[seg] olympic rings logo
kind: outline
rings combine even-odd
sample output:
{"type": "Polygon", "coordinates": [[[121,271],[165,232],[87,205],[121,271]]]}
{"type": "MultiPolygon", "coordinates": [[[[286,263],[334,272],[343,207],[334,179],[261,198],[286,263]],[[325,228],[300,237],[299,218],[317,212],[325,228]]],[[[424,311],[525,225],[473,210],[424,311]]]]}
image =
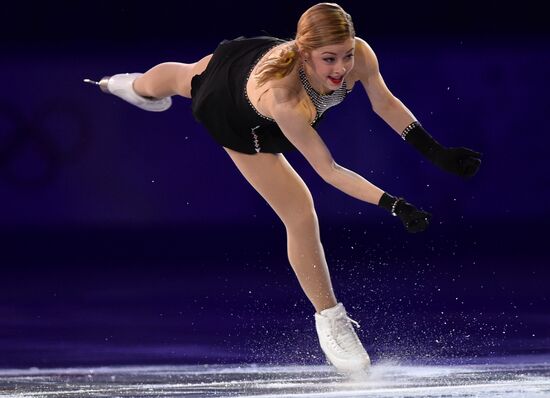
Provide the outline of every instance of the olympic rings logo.
{"type": "Polygon", "coordinates": [[[0,178],[19,189],[32,189],[41,188],[51,183],[65,165],[79,159],[86,149],[89,142],[90,132],[90,120],[75,103],[67,100],[54,100],[41,109],[31,119],[26,119],[20,110],[10,103],[0,103],[0,178]]]}

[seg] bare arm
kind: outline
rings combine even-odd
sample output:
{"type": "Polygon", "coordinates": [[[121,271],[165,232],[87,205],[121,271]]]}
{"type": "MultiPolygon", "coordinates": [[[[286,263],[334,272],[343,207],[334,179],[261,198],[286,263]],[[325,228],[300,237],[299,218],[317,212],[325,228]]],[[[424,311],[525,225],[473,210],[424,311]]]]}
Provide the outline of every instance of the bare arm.
{"type": "Polygon", "coordinates": [[[277,101],[277,106],[271,106],[271,114],[287,138],[304,156],[318,174],[328,183],[345,193],[360,200],[377,205],[384,191],[374,185],[360,175],[337,164],[334,160],[329,150],[319,135],[309,124],[306,116],[296,105],[293,101],[277,101]]]}
{"type": "Polygon", "coordinates": [[[333,172],[324,180],[348,195],[375,205],[378,205],[384,191],[367,180],[360,175],[336,163],[333,172]]]}
{"type": "MultiPolygon", "coordinates": [[[[356,69],[355,74],[362,83],[366,90],[375,112],[400,135],[416,119],[410,110],[398,99],[392,94],[385,84],[379,70],[378,64],[375,54],[367,43],[356,37],[356,69]]],[[[406,137],[406,141],[433,163],[442,169],[465,178],[471,177],[477,173],[481,163],[481,153],[463,147],[455,148],[447,148],[436,141],[420,124],[412,125],[406,137]]]]}
{"type": "Polygon", "coordinates": [[[395,131],[399,134],[413,121],[417,120],[410,110],[396,97],[393,95],[386,85],[380,73],[377,57],[371,47],[362,39],[356,37],[356,57],[355,72],[364,87],[371,102],[373,110],[380,117],[395,131]]]}

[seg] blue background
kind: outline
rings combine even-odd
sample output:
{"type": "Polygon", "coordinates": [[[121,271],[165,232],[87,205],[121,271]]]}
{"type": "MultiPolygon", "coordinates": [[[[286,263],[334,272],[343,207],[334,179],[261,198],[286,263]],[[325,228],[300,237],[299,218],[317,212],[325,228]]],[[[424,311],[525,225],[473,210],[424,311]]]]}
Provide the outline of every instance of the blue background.
{"type": "MultiPolygon", "coordinates": [[[[300,14],[315,2],[285,1],[264,5],[254,2],[160,2],[142,4],[119,1],[9,5],[0,29],[3,85],[0,96],[0,323],[0,367],[100,363],[240,361],[309,362],[321,361],[313,330],[313,310],[298,287],[287,260],[284,228],[264,200],[250,187],[227,156],[192,117],[188,98],[174,98],[173,108],[161,114],[147,113],[83,83],[82,79],[127,72],[142,72],[163,61],[193,62],[212,52],[222,39],[266,34],[291,39],[300,14]]],[[[383,189],[433,213],[433,224],[422,234],[410,235],[386,212],[347,196],[321,180],[298,152],[286,156],[311,189],[321,223],[321,233],[338,297],[362,326],[362,337],[375,358],[430,359],[544,352],[550,347],[547,235],[550,193],[548,172],[548,28],[536,3],[462,2],[339,2],[352,15],[358,36],[366,40],[376,51],[385,82],[435,137],[446,146],[464,146],[483,152],[483,166],[473,179],[464,181],[429,164],[372,111],[366,94],[359,83],[342,105],[329,111],[319,130],[338,163],[355,171],[383,189]]]]}

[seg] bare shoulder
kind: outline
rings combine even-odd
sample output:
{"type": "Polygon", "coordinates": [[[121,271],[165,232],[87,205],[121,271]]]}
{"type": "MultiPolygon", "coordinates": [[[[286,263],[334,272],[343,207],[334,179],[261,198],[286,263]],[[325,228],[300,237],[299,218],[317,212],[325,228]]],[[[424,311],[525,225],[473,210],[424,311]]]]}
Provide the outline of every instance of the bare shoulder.
{"type": "Polygon", "coordinates": [[[300,102],[299,100],[300,98],[297,91],[295,87],[287,85],[279,84],[275,84],[270,88],[272,104],[276,106],[279,105],[285,105],[296,106],[300,102]]]}
{"type": "Polygon", "coordinates": [[[355,53],[354,78],[361,82],[366,91],[374,109],[380,109],[384,107],[395,98],[385,83],[380,71],[378,61],[375,53],[369,44],[363,39],[356,37],[355,41],[356,47],[355,53]]]}
{"type": "Polygon", "coordinates": [[[266,91],[262,98],[263,105],[269,114],[275,119],[286,116],[309,119],[313,117],[312,110],[307,106],[308,102],[304,100],[303,94],[300,89],[300,84],[296,73],[294,71],[282,79],[273,80],[266,84],[270,87],[266,91]]]}
{"type": "Polygon", "coordinates": [[[308,110],[303,106],[303,102],[295,87],[289,87],[282,85],[276,85],[269,90],[270,95],[266,96],[266,102],[265,104],[274,119],[289,118],[295,118],[307,120],[309,116],[308,110]]]}
{"type": "Polygon", "coordinates": [[[359,37],[355,37],[355,63],[354,68],[359,75],[359,81],[361,76],[370,75],[378,70],[378,63],[376,55],[370,45],[364,40],[359,37]]]}

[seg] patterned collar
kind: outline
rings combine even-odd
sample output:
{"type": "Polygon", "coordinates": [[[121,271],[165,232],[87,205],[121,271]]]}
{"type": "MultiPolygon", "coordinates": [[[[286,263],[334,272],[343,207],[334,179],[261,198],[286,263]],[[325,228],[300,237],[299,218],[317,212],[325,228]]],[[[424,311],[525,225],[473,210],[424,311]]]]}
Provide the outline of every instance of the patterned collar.
{"type": "Polygon", "coordinates": [[[316,91],[308,80],[302,66],[300,66],[299,75],[300,80],[305,90],[315,107],[317,112],[314,122],[321,117],[322,114],[328,109],[342,102],[346,96],[351,90],[347,90],[347,85],[345,79],[343,82],[341,87],[329,94],[321,94],[316,91]]]}

